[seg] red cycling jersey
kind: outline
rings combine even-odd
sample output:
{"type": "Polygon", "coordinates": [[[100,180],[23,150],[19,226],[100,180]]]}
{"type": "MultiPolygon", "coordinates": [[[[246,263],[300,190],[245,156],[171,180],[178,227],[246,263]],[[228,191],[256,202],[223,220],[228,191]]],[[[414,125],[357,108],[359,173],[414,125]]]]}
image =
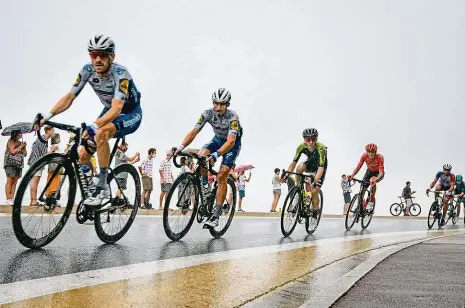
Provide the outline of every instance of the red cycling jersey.
{"type": "Polygon", "coordinates": [[[371,160],[367,153],[364,153],[361,158],[359,163],[356,169],[360,169],[365,161],[367,168],[370,172],[375,172],[379,171],[380,172],[384,172],[384,157],[380,154],[375,154],[375,155],[371,160]]]}

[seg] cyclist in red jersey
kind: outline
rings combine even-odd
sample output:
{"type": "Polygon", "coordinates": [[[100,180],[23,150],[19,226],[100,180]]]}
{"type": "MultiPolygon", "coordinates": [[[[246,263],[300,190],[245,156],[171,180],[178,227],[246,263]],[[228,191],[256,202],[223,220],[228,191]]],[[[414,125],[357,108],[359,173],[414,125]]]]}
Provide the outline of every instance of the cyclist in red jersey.
{"type": "MultiPolygon", "coordinates": [[[[357,174],[364,163],[366,163],[367,169],[362,181],[370,182],[371,186],[371,194],[370,199],[366,207],[366,211],[372,211],[374,206],[376,189],[376,183],[380,182],[384,177],[384,158],[381,154],[377,154],[377,144],[368,144],[365,148],[367,152],[363,154],[357,166],[349,177],[349,179],[353,178],[357,174]]],[[[361,196],[362,200],[364,199],[364,196],[361,196]]]]}

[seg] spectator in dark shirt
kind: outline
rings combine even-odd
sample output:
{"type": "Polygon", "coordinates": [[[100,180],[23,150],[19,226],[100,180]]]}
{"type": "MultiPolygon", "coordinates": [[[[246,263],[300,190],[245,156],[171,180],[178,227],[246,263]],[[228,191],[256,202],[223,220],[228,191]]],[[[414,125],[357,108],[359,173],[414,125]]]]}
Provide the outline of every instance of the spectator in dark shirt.
{"type": "Polygon", "coordinates": [[[406,203],[406,210],[405,208],[404,216],[409,216],[409,207],[411,206],[412,202],[412,195],[417,192],[416,191],[412,191],[410,187],[411,186],[411,182],[409,181],[406,182],[406,187],[403,189],[402,196],[405,199],[406,203]]]}

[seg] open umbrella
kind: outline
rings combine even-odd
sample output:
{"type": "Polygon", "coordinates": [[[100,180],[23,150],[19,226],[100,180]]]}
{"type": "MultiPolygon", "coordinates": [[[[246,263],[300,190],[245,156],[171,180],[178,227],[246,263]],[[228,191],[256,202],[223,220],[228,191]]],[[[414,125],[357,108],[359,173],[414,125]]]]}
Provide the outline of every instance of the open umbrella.
{"type": "Polygon", "coordinates": [[[233,170],[237,172],[238,172],[250,170],[254,168],[256,168],[252,165],[241,165],[237,167],[233,170]]]}
{"type": "Polygon", "coordinates": [[[12,132],[17,130],[21,132],[22,134],[34,132],[35,130],[33,126],[33,123],[29,122],[19,122],[10,126],[5,127],[1,134],[3,136],[10,136],[12,132]]]}

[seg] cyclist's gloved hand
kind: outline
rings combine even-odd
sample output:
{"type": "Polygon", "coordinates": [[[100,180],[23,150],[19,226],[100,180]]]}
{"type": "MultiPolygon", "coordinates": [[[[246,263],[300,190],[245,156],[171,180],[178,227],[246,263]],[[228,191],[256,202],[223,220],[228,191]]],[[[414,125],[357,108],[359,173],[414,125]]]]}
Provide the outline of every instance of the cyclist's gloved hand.
{"type": "Polygon", "coordinates": [[[85,131],[89,134],[90,137],[95,136],[96,132],[97,132],[98,126],[97,127],[96,123],[93,123],[87,126],[86,127],[85,131]]]}
{"type": "Polygon", "coordinates": [[[218,152],[213,152],[215,153],[211,153],[209,157],[209,160],[213,160],[213,162],[216,162],[219,156],[220,156],[218,152]]]}
{"type": "Polygon", "coordinates": [[[174,154],[174,156],[178,155],[181,151],[182,152],[183,149],[185,148],[184,145],[181,144],[181,145],[176,148],[177,147],[173,147],[172,150],[174,154]]]}

